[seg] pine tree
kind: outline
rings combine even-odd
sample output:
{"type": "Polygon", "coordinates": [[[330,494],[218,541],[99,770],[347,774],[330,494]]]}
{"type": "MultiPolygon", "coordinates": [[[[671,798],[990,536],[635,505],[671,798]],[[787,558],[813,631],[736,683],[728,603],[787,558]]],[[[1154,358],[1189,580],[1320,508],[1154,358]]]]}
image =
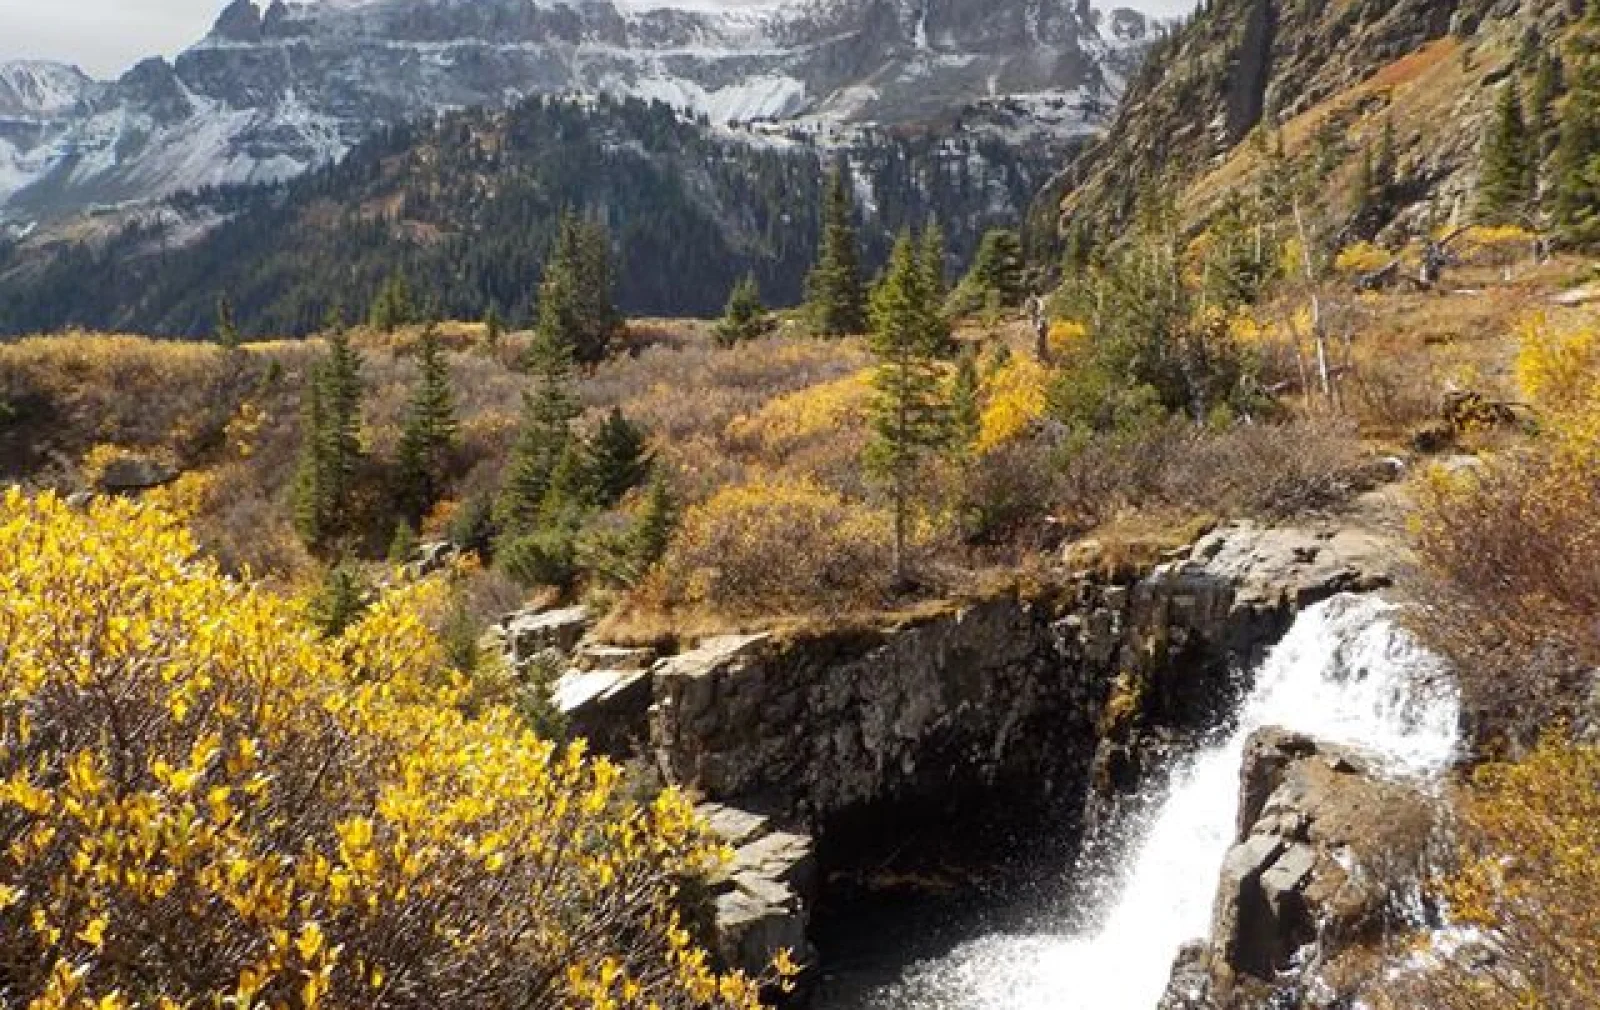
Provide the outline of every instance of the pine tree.
{"type": "Polygon", "coordinates": [[[339,325],[328,334],[329,354],[320,372],[326,421],[322,435],[331,484],[330,492],[336,505],[343,506],[353,485],[362,455],[360,432],[364,386],[361,378],[362,358],[350,343],[347,330],[339,325]]]}
{"type": "Polygon", "coordinates": [[[815,333],[826,336],[839,336],[863,332],[866,327],[866,299],[862,281],[859,247],[848,167],[841,161],[830,174],[823,210],[821,242],[816,263],[806,279],[806,314],[815,333]]]}
{"type": "Polygon", "coordinates": [[[965,456],[971,453],[978,440],[981,429],[981,385],[975,348],[970,345],[964,347],[957,360],[950,391],[950,445],[957,456],[965,456]]]}
{"type": "Polygon", "coordinates": [[[410,287],[404,276],[397,271],[391,274],[380,288],[369,312],[369,326],[381,332],[390,333],[413,322],[415,314],[410,287]]]}
{"type": "Polygon", "coordinates": [[[354,567],[341,563],[328,569],[319,590],[310,602],[309,615],[313,623],[325,638],[337,638],[358,621],[371,604],[371,589],[354,567]]]}
{"type": "Polygon", "coordinates": [[[942,304],[949,293],[946,271],[947,267],[947,250],[944,232],[936,222],[930,222],[921,235],[919,255],[920,264],[925,273],[924,286],[928,296],[936,304],[942,304]]]}
{"type": "Polygon", "coordinates": [[[387,556],[390,562],[400,565],[410,562],[416,553],[419,543],[417,531],[409,521],[402,519],[396,526],[389,545],[387,556]]]}
{"type": "Polygon", "coordinates": [[[486,342],[490,350],[498,347],[504,334],[504,323],[497,304],[491,303],[484,319],[486,342]]]}
{"type": "Polygon", "coordinates": [[[731,347],[741,342],[757,338],[763,333],[766,327],[766,311],[761,299],[758,281],[752,271],[739,281],[732,290],[722,318],[714,329],[718,346],[731,347]]]}
{"type": "Polygon", "coordinates": [[[582,411],[572,386],[572,352],[566,342],[542,328],[536,331],[526,362],[533,375],[533,389],[524,395],[521,424],[494,507],[496,524],[505,536],[529,533],[538,526],[541,509],[557,465],[572,440],[571,425],[582,411]]]}
{"type": "Polygon", "coordinates": [[[230,350],[237,349],[241,343],[241,336],[236,324],[231,303],[227,296],[223,295],[218,298],[216,312],[216,340],[224,348],[230,350]]]}
{"type": "Polygon", "coordinates": [[[872,377],[875,394],[871,409],[872,435],[864,458],[869,471],[889,486],[894,512],[893,565],[897,586],[908,582],[907,542],[913,478],[923,456],[947,443],[947,415],[937,358],[941,350],[940,326],[913,239],[904,233],[895,244],[883,282],[874,293],[869,344],[878,364],[872,377]]]}
{"type": "Polygon", "coordinates": [[[420,374],[404,419],[397,457],[395,497],[403,516],[411,523],[419,523],[444,494],[449,458],[454,446],[458,426],[448,370],[436,329],[430,325],[422,336],[418,351],[420,374]]]}
{"type": "Polygon", "coordinates": [[[565,342],[577,362],[591,364],[603,360],[622,326],[622,321],[612,301],[613,286],[608,235],[600,225],[586,222],[569,212],[562,217],[555,246],[545,266],[538,294],[537,328],[546,338],[565,342]]]}
{"type": "Polygon", "coordinates": [[[646,569],[664,556],[678,518],[678,506],[668,483],[658,476],[651,482],[638,515],[629,532],[629,551],[640,570],[646,569]]]}
{"type": "Polygon", "coordinates": [[[1571,36],[1566,66],[1569,74],[1568,97],[1562,106],[1559,138],[1554,156],[1554,220],[1563,240],[1571,244],[1586,245],[1600,240],[1600,174],[1595,171],[1600,154],[1600,3],[1591,3],[1584,19],[1571,36]]]}
{"type": "Polygon", "coordinates": [[[600,507],[607,508],[619,501],[632,489],[641,485],[649,476],[653,463],[643,430],[625,417],[619,408],[614,407],[588,441],[587,449],[589,482],[600,507]]]}
{"type": "Polygon", "coordinates": [[[980,244],[972,265],[952,299],[958,311],[971,312],[991,303],[1004,308],[1020,307],[1027,296],[1022,242],[1016,232],[1005,229],[995,229],[986,233],[980,244]]]}
{"type": "Polygon", "coordinates": [[[1527,127],[1524,119],[1521,92],[1516,80],[1513,76],[1502,89],[1497,104],[1493,125],[1484,146],[1478,193],[1478,213],[1485,221],[1517,221],[1531,204],[1533,164],[1527,127]]]}
{"type": "Polygon", "coordinates": [[[949,292],[946,276],[947,251],[943,231],[936,223],[930,223],[921,235],[919,254],[919,266],[923,274],[923,290],[931,310],[937,331],[932,337],[942,356],[953,352],[952,328],[945,307],[949,292]]]}
{"type": "Polygon", "coordinates": [[[327,420],[320,376],[314,374],[308,384],[306,402],[302,420],[302,442],[291,489],[291,505],[295,529],[305,543],[314,551],[323,549],[332,538],[335,526],[325,439],[327,420]]]}
{"type": "Polygon", "coordinates": [[[1539,59],[1529,99],[1529,132],[1535,144],[1535,158],[1540,164],[1553,153],[1559,136],[1559,126],[1556,114],[1556,101],[1562,88],[1560,57],[1550,53],[1543,53],[1539,59]]]}
{"type": "Polygon", "coordinates": [[[308,382],[301,452],[291,490],[295,527],[305,542],[315,551],[328,551],[350,527],[350,500],[361,456],[359,429],[362,397],[361,360],[342,328],[335,328],[329,335],[330,354],[314,368],[308,382]]]}

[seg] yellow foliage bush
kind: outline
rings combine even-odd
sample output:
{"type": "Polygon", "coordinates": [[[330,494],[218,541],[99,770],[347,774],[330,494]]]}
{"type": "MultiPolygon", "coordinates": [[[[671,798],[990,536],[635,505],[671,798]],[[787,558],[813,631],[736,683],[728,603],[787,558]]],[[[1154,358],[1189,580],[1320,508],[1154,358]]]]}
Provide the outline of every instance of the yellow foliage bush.
{"type": "Polygon", "coordinates": [[[144,503],[100,499],[83,512],[12,490],[0,498],[0,930],[0,969],[7,1005],[36,1008],[312,1007],[746,1008],[759,1005],[751,981],[714,974],[679,922],[677,881],[707,869],[725,854],[704,835],[684,797],[670,790],[644,806],[624,798],[617,767],[534,738],[511,712],[488,705],[466,714],[471,683],[448,670],[421,616],[440,604],[441,586],[426,581],[384,597],[339,640],[322,641],[288,600],[221,576],[175,519],[144,503]]]}
{"type": "Polygon", "coordinates": [[[667,607],[703,607],[724,615],[761,615],[871,606],[881,602],[890,576],[889,553],[891,523],[887,515],[809,480],[770,479],[724,488],[686,513],[680,529],[656,575],[655,589],[667,607]]]}
{"type": "Polygon", "coordinates": [[[1595,331],[1586,327],[1564,331],[1536,318],[1524,325],[1515,372],[1538,413],[1539,435],[1525,450],[1489,458],[1479,468],[1455,474],[1433,473],[1418,489],[1415,521],[1421,552],[1435,578],[1426,633],[1459,663],[1464,689],[1493,736],[1505,735],[1524,742],[1553,719],[1567,715],[1586,689],[1587,670],[1600,662],[1600,635],[1593,618],[1600,610],[1600,388],[1595,331]]]}
{"type": "Polygon", "coordinates": [[[1518,328],[1518,351],[1515,363],[1515,374],[1520,389],[1539,408],[1559,416],[1581,411],[1600,400],[1600,327],[1590,326],[1558,327],[1540,313],[1523,321],[1518,328]]]}
{"type": "Polygon", "coordinates": [[[1026,434],[1030,427],[1045,416],[1050,375],[1048,369],[1034,357],[1014,354],[984,385],[985,402],[982,411],[977,447],[980,452],[991,451],[1026,434]]]}
{"type": "Polygon", "coordinates": [[[1460,925],[1479,927],[1494,947],[1489,958],[1481,945],[1470,943],[1436,950],[1432,967],[1409,984],[1392,1006],[1425,1006],[1439,1010],[1500,1010],[1504,1008],[1571,1008],[1600,1006],[1600,747],[1569,744],[1551,735],[1517,763],[1491,764],[1480,768],[1460,810],[1460,866],[1443,888],[1453,917],[1460,925]]]}
{"type": "Polygon", "coordinates": [[[1388,265],[1394,257],[1390,252],[1369,242],[1357,242],[1341,250],[1335,258],[1334,267],[1338,272],[1346,274],[1364,274],[1376,271],[1388,265]]]}
{"type": "Polygon", "coordinates": [[[872,370],[868,369],[831,381],[779,396],[769,401],[752,415],[735,418],[728,426],[727,437],[735,445],[748,445],[760,451],[767,459],[776,459],[818,438],[832,439],[843,429],[864,428],[869,404],[873,394],[871,382],[872,370]]]}

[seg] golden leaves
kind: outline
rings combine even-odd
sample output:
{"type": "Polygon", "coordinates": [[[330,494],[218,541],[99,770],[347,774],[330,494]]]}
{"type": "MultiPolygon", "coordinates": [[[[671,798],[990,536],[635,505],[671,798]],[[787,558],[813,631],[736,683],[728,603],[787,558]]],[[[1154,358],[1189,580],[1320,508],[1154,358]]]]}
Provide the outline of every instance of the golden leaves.
{"type": "Polygon", "coordinates": [[[475,993],[463,1006],[519,1006],[542,979],[576,979],[551,1005],[672,1010],[756,1007],[754,984],[714,972],[679,927],[674,910],[678,881],[715,864],[721,854],[684,797],[668,790],[643,806],[629,799],[618,767],[533,737],[508,709],[459,707],[467,685],[443,665],[424,617],[443,599],[440,587],[424,582],[383,598],[338,641],[323,641],[289,600],[221,576],[168,513],[133,501],[97,501],[85,513],[10,489],[0,500],[0,764],[0,924],[22,956],[5,964],[11,993],[35,1007],[210,1006],[221,993],[228,1006],[428,1007],[451,1004],[433,991],[475,993]]]}

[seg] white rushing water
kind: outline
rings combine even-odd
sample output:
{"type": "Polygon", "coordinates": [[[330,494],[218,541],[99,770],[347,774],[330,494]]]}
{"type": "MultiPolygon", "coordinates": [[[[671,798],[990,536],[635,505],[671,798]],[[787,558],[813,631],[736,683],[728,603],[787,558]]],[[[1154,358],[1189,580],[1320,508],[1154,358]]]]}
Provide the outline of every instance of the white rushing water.
{"type": "Polygon", "coordinates": [[[1092,924],[1075,932],[995,933],[964,944],[947,955],[912,966],[898,982],[878,992],[872,1006],[908,1010],[1153,1010],[1160,998],[1179,947],[1207,932],[1220,867],[1233,838],[1240,768],[1247,737],[1262,727],[1275,726],[1306,733],[1322,741],[1355,745],[1384,757],[1394,774],[1428,776],[1446,768],[1456,748],[1458,703],[1441,663],[1395,623],[1391,606],[1371,597],[1340,596],[1305,611],[1256,673],[1254,688],[1242,706],[1235,730],[1225,739],[1199,752],[1174,774],[1166,794],[1119,844],[1121,873],[1095,890],[1104,897],[1088,917],[1092,924]]]}

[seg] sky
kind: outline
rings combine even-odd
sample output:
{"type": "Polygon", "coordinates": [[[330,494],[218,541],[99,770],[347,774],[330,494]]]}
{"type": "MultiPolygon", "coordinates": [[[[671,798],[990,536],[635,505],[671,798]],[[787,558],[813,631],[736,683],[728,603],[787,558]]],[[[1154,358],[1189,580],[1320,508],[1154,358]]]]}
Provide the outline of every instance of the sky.
{"type": "MultiPolygon", "coordinates": [[[[0,0],[0,61],[21,58],[49,59],[75,64],[95,78],[114,78],[140,59],[154,55],[172,56],[202,37],[225,5],[225,0],[0,0]]],[[[1098,0],[1097,7],[1125,5],[1163,15],[1187,13],[1194,8],[1194,0],[1098,0]]]]}

